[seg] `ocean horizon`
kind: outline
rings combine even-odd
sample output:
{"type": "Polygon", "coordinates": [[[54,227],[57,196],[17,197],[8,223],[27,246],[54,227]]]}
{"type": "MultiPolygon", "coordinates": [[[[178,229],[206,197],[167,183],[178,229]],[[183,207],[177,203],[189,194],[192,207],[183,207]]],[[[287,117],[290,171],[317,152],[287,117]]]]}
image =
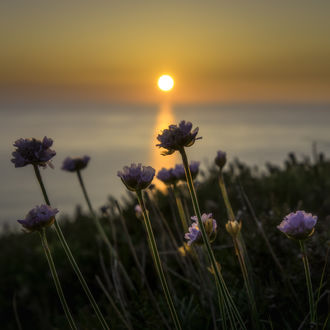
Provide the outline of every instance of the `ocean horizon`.
{"type": "Polygon", "coordinates": [[[194,127],[198,126],[202,139],[197,141],[193,147],[187,149],[189,159],[201,161],[203,168],[211,166],[217,150],[226,150],[229,161],[238,158],[245,163],[263,168],[267,162],[281,165],[289,152],[295,152],[300,157],[312,155],[312,145],[315,144],[318,151],[328,155],[330,151],[330,104],[226,104],[172,105],[168,103],[157,105],[90,104],[82,106],[68,104],[24,106],[1,106],[1,118],[0,165],[1,173],[0,200],[0,224],[6,223],[13,228],[18,228],[15,220],[23,218],[32,207],[43,203],[43,199],[31,166],[16,169],[10,161],[14,141],[20,138],[34,137],[40,139],[46,136],[54,140],[53,148],[57,153],[53,161],[55,169],[48,168],[41,171],[53,206],[58,208],[61,214],[72,215],[78,203],[87,211],[75,174],[62,171],[61,166],[65,157],[89,155],[91,160],[88,166],[82,173],[95,209],[97,209],[106,202],[109,195],[119,198],[126,194],[125,188],[117,176],[117,171],[134,162],[154,166],[157,170],[164,166],[171,166],[178,162],[176,156],[160,156],[160,151],[156,146],[156,135],[170,123],[177,123],[181,120],[191,121],[194,127]]]}

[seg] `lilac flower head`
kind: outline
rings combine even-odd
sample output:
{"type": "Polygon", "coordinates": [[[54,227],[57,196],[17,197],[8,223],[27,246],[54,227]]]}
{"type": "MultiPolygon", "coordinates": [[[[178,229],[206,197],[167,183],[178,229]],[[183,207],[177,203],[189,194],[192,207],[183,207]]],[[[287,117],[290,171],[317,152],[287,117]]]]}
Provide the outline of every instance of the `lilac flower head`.
{"type": "Polygon", "coordinates": [[[173,153],[178,150],[180,150],[185,147],[189,147],[193,145],[197,139],[201,139],[201,137],[196,138],[198,131],[198,127],[192,131],[192,123],[190,122],[181,121],[178,125],[171,125],[166,129],[162,131],[163,132],[156,137],[160,143],[156,145],[161,148],[168,149],[161,154],[165,155],[169,155],[173,153]]]}
{"type": "Polygon", "coordinates": [[[43,204],[44,205],[37,206],[29,211],[24,220],[17,220],[23,227],[29,231],[35,231],[40,230],[45,227],[53,224],[55,220],[55,215],[59,212],[58,209],[50,207],[50,206],[43,204]]]}
{"type": "MultiPolygon", "coordinates": [[[[186,181],[186,177],[184,168],[182,164],[177,164],[174,169],[174,173],[178,180],[186,181]]],[[[199,172],[199,168],[200,162],[196,161],[192,161],[189,165],[190,170],[192,177],[193,181],[196,178],[199,172]]]]}
{"type": "Polygon", "coordinates": [[[53,140],[45,136],[42,141],[34,138],[29,138],[25,139],[21,138],[15,141],[14,146],[16,148],[12,155],[14,158],[10,161],[15,164],[15,167],[23,167],[29,164],[45,167],[48,165],[52,167],[50,160],[56,155],[55,151],[50,149],[53,143],[53,140]]]}
{"type": "MultiPolygon", "coordinates": [[[[197,216],[194,216],[190,218],[194,221],[192,224],[189,228],[189,232],[185,234],[185,239],[189,240],[188,241],[188,245],[195,244],[202,244],[203,242],[202,235],[199,226],[197,216]]],[[[208,214],[204,213],[201,217],[206,233],[210,240],[210,242],[213,242],[216,236],[217,232],[217,225],[216,220],[212,218],[212,213],[208,214]]]]}
{"type": "Polygon", "coordinates": [[[157,178],[165,184],[168,185],[175,184],[178,180],[174,172],[174,169],[172,168],[169,169],[163,168],[157,173],[157,178]]]}
{"type": "Polygon", "coordinates": [[[220,150],[217,153],[217,155],[215,159],[215,163],[221,170],[225,165],[227,160],[226,157],[226,152],[224,152],[220,150]]]}
{"type": "Polygon", "coordinates": [[[85,155],[86,156],[81,157],[71,158],[72,157],[67,157],[63,162],[62,166],[62,170],[68,171],[71,172],[79,171],[85,168],[87,165],[90,159],[90,157],[85,155]]]}
{"type": "Polygon", "coordinates": [[[287,235],[290,238],[296,239],[300,240],[305,239],[312,235],[314,232],[314,227],[317,221],[317,216],[313,216],[311,213],[307,213],[299,210],[298,212],[288,214],[283,220],[277,227],[280,231],[287,235]]]}
{"type": "Polygon", "coordinates": [[[133,191],[137,191],[145,189],[149,186],[153,179],[155,174],[155,169],[149,166],[143,166],[139,163],[137,166],[134,162],[130,167],[126,166],[123,169],[123,171],[118,171],[117,175],[119,176],[124,184],[128,190],[133,191]]]}

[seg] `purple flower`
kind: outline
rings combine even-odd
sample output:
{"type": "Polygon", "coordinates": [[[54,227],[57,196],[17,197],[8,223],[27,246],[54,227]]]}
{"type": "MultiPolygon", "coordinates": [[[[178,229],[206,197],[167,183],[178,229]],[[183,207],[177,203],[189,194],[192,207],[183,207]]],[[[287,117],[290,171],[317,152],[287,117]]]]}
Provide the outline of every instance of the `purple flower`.
{"type": "MultiPolygon", "coordinates": [[[[177,164],[174,169],[174,174],[178,180],[186,181],[186,177],[184,168],[182,164],[177,164]]],[[[189,166],[193,181],[196,178],[199,172],[199,168],[200,162],[196,161],[192,161],[189,166]]]]}
{"type": "Polygon", "coordinates": [[[50,206],[43,204],[44,205],[37,206],[29,211],[24,220],[17,220],[23,227],[29,231],[33,231],[40,230],[45,227],[48,226],[52,225],[55,220],[55,215],[59,212],[58,209],[50,207],[50,206]]]}
{"type": "Polygon", "coordinates": [[[163,168],[157,173],[157,178],[163,182],[164,184],[168,185],[175,184],[177,181],[178,180],[174,172],[174,169],[172,168],[169,169],[163,168]]]}
{"type": "Polygon", "coordinates": [[[277,228],[286,235],[290,238],[296,239],[300,240],[305,239],[310,236],[314,233],[314,227],[317,221],[317,216],[313,216],[311,213],[307,213],[299,210],[298,212],[288,214],[283,220],[277,228]]]}
{"type": "Polygon", "coordinates": [[[23,167],[29,164],[45,167],[48,165],[52,167],[50,160],[56,155],[55,151],[50,149],[53,143],[53,140],[45,136],[42,141],[32,138],[23,139],[23,138],[17,140],[14,144],[15,150],[12,154],[14,158],[10,160],[15,164],[15,167],[23,167]]]}
{"type": "Polygon", "coordinates": [[[133,191],[137,191],[145,189],[149,186],[153,179],[155,174],[155,169],[149,166],[143,166],[139,163],[137,166],[134,162],[130,167],[126,166],[123,169],[123,171],[118,171],[117,175],[119,176],[124,184],[128,190],[133,191]]]}
{"type": "MultiPolygon", "coordinates": [[[[189,240],[187,241],[189,246],[194,243],[195,244],[202,244],[203,242],[202,236],[201,232],[199,228],[197,216],[194,216],[190,218],[194,221],[192,224],[189,228],[189,232],[185,234],[185,239],[189,240]]],[[[217,232],[217,225],[216,220],[212,218],[212,213],[208,214],[204,213],[201,217],[206,233],[210,240],[210,242],[213,242],[216,236],[217,232]]]]}
{"type": "Polygon", "coordinates": [[[217,153],[217,155],[214,161],[215,161],[215,164],[220,167],[221,170],[224,166],[225,166],[227,158],[226,160],[226,152],[224,152],[220,150],[217,153]]]}
{"type": "Polygon", "coordinates": [[[168,150],[162,153],[164,155],[169,155],[173,153],[177,150],[181,150],[183,148],[192,146],[197,139],[201,139],[201,137],[197,138],[196,137],[198,133],[198,127],[191,131],[192,127],[192,123],[190,122],[180,121],[179,126],[175,125],[171,125],[166,129],[162,131],[162,134],[157,135],[157,139],[161,142],[155,146],[166,149],[168,150]]]}
{"type": "Polygon", "coordinates": [[[72,157],[67,157],[63,162],[62,166],[62,170],[68,171],[71,172],[79,171],[85,168],[87,165],[90,159],[90,157],[85,155],[86,156],[81,157],[71,158],[72,157]]]}

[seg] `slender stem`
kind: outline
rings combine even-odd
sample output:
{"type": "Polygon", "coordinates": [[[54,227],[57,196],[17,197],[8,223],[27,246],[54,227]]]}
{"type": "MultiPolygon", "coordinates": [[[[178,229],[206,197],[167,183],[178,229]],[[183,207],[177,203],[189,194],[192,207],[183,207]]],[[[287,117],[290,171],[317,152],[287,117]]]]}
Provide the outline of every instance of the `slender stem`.
{"type": "Polygon", "coordinates": [[[160,278],[161,283],[170,312],[176,329],[181,330],[182,328],[175,308],[173,302],[167,283],[163,270],[155,239],[152,228],[148,213],[145,206],[141,191],[136,191],[137,198],[141,207],[147,232],[149,244],[153,257],[156,269],[160,278]]]}
{"type": "MultiPolygon", "coordinates": [[[[78,266],[76,262],[68,245],[61,229],[56,219],[54,225],[55,230],[58,237],[67,256],[71,265],[75,272],[89,300],[93,308],[98,319],[102,326],[102,329],[110,329],[106,322],[92,294],[78,266]]],[[[50,206],[51,205],[38,167],[37,165],[34,165],[34,170],[40,186],[45,200],[46,204],[50,206]]]]}
{"type": "Polygon", "coordinates": [[[242,250],[240,246],[239,241],[237,237],[233,237],[233,241],[236,254],[239,261],[240,266],[243,276],[244,282],[248,297],[252,314],[252,320],[254,324],[254,328],[257,329],[259,328],[259,322],[257,310],[252,288],[252,285],[251,285],[249,276],[242,250]]]}
{"type": "Polygon", "coordinates": [[[235,219],[235,215],[231,206],[231,204],[228,195],[227,190],[225,185],[222,171],[220,169],[219,178],[219,184],[222,194],[223,198],[226,208],[229,219],[229,220],[234,221],[235,219]]]}
{"type": "Polygon", "coordinates": [[[119,259],[116,251],[113,247],[102,226],[93,208],[89,197],[84,183],[82,177],[81,173],[78,169],[77,174],[79,183],[83,192],[84,197],[87,204],[90,212],[93,218],[95,224],[100,235],[107,246],[111,254],[118,262],[118,264],[123,273],[124,276],[127,282],[132,290],[135,290],[134,286],[127,273],[123,265],[119,259]]]}
{"type": "MultiPolygon", "coordinates": [[[[198,202],[196,193],[194,187],[188,161],[184,148],[179,150],[182,157],[183,164],[187,180],[187,183],[192,201],[194,210],[198,220],[198,224],[200,229],[203,240],[205,246],[212,266],[214,270],[215,277],[217,290],[220,290],[219,294],[225,298],[219,301],[224,301],[225,305],[229,304],[228,309],[233,310],[235,317],[240,324],[241,328],[246,329],[243,321],[229,293],[223,278],[217,266],[216,260],[213,252],[208,238],[201,218],[201,214],[198,202]]],[[[220,312],[222,309],[220,306],[220,312]]]]}
{"type": "Polygon", "coordinates": [[[174,186],[173,189],[176,202],[176,203],[178,210],[179,216],[181,220],[182,226],[185,233],[189,232],[188,231],[188,226],[185,213],[183,207],[181,199],[179,195],[178,190],[176,186],[174,186]]]}
{"type": "MultiPolygon", "coordinates": [[[[237,237],[233,237],[233,241],[235,250],[240,266],[243,276],[244,282],[246,289],[252,313],[252,320],[254,324],[254,328],[259,328],[259,324],[258,317],[255,300],[254,298],[251,280],[251,276],[248,270],[247,264],[249,267],[248,258],[247,252],[243,238],[240,232],[237,237]]],[[[232,207],[230,201],[225,184],[223,174],[221,169],[219,175],[219,184],[222,195],[226,208],[228,216],[230,221],[237,221],[232,207]]],[[[250,266],[249,268],[250,272],[251,272],[250,266]]]]}
{"type": "Polygon", "coordinates": [[[42,229],[39,233],[41,238],[42,244],[52,275],[58,295],[60,299],[61,303],[69,324],[71,329],[77,329],[77,327],[72,316],[66,301],[60,282],[57,273],[48,244],[47,239],[45,232],[45,229],[42,229]]]}
{"type": "Polygon", "coordinates": [[[312,326],[315,322],[315,308],[313,294],[312,284],[311,280],[310,269],[305,246],[304,240],[299,240],[299,242],[302,254],[302,258],[304,266],[305,275],[306,279],[306,283],[308,292],[309,305],[310,309],[310,321],[312,326]]]}

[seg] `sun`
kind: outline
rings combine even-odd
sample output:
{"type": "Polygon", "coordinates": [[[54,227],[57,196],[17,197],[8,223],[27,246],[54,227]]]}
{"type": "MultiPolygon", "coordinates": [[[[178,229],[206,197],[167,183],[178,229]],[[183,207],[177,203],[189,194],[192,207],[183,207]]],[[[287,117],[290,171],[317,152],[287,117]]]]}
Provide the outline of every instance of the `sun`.
{"type": "Polygon", "coordinates": [[[166,92],[170,91],[173,87],[174,85],[174,81],[172,77],[168,75],[162,75],[158,80],[158,86],[161,90],[166,92]]]}

